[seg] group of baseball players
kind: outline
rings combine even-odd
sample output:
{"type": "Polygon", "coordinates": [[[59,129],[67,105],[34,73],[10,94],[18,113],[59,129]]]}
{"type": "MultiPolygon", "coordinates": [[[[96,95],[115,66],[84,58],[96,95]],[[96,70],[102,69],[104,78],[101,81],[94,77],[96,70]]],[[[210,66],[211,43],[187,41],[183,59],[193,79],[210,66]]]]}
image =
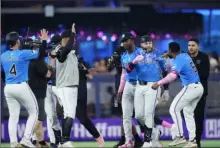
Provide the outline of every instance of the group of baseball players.
{"type": "MultiPolygon", "coordinates": [[[[200,81],[197,69],[189,54],[181,52],[180,45],[176,42],[169,43],[168,48],[168,52],[164,53],[158,49],[154,48],[152,39],[146,35],[141,37],[141,48],[135,46],[133,34],[129,33],[122,34],[121,42],[125,50],[121,55],[122,75],[121,73],[120,84],[117,95],[117,101],[121,103],[123,115],[123,125],[125,136],[125,141],[123,145],[119,146],[121,148],[129,148],[134,146],[132,140],[132,123],[133,109],[134,111],[135,117],[143,128],[144,134],[144,141],[142,147],[160,147],[162,146],[159,141],[160,134],[155,127],[155,108],[160,98],[167,100],[168,92],[163,86],[173,81],[178,78],[180,78],[183,87],[173,100],[169,111],[172,117],[174,124],[170,126],[173,134],[173,141],[168,146],[176,146],[186,143],[186,139],[184,137],[181,114],[180,113],[183,109],[183,112],[189,136],[189,140],[184,147],[197,147],[196,138],[196,130],[194,116],[194,111],[203,94],[203,87],[200,81]],[[162,74],[166,71],[166,75],[162,74]]],[[[197,44],[197,39],[192,39],[188,41],[197,44]]]]}
{"type": "MultiPolygon", "coordinates": [[[[9,49],[1,55],[1,71],[4,75],[5,85],[4,92],[9,111],[9,124],[8,128],[11,147],[37,147],[33,141],[39,140],[35,136],[36,131],[39,126],[37,124],[44,109],[45,110],[47,117],[48,134],[50,138],[51,147],[73,147],[72,143],[70,140],[73,119],[75,119],[76,113],[78,90],[79,84],[79,72],[82,68],[79,68],[78,60],[74,46],[75,46],[75,36],[76,34],[75,27],[74,23],[71,30],[67,30],[63,32],[59,40],[56,35],[54,38],[53,50],[47,52],[45,48],[23,49],[25,44],[17,32],[11,32],[6,35],[6,42],[9,48],[9,49]],[[45,63],[48,63],[47,75],[44,76],[48,78],[47,92],[45,102],[40,104],[45,107],[40,106],[36,98],[30,87],[28,73],[30,66],[31,60],[37,59],[41,55],[46,53],[48,54],[45,59],[45,63]],[[22,140],[18,143],[17,132],[17,125],[19,120],[20,106],[23,106],[27,109],[29,116],[27,120],[25,131],[22,140]],[[63,114],[62,127],[60,126],[57,114],[56,105],[58,101],[61,107],[62,105],[63,114]]],[[[95,127],[87,117],[81,117],[81,115],[77,115],[80,121],[91,133],[97,141],[99,147],[104,147],[104,140],[95,127]]],[[[92,68],[93,69],[84,70],[85,66],[83,70],[86,76],[87,73],[91,74],[97,70],[92,68]]],[[[48,147],[50,146],[39,143],[38,147],[48,147]]],[[[83,112],[83,116],[86,114],[86,109],[82,108],[83,112]]],[[[44,30],[43,36],[47,36],[47,32],[44,30]]],[[[81,106],[87,103],[84,100],[81,106]]],[[[87,100],[87,97],[82,99],[87,100]]],[[[45,41],[41,38],[43,43],[45,41]]],[[[84,66],[80,64],[80,67],[84,66]]]]}
{"type": "MultiPolygon", "coordinates": [[[[155,124],[161,124],[166,127],[170,128],[173,134],[173,142],[168,146],[175,146],[185,143],[186,141],[183,135],[183,131],[182,120],[180,112],[183,110],[187,128],[189,133],[189,140],[185,147],[197,147],[195,129],[194,111],[198,102],[203,94],[203,90],[197,70],[190,56],[186,53],[182,53],[180,49],[180,45],[176,42],[169,43],[168,50],[165,54],[158,49],[154,48],[152,39],[146,35],[141,38],[141,47],[135,47],[134,38],[131,33],[123,33],[121,43],[124,49],[120,56],[120,60],[122,68],[120,80],[120,84],[117,90],[117,102],[122,105],[123,126],[125,139],[123,143],[117,146],[121,148],[129,148],[134,146],[132,140],[132,118],[134,109],[135,117],[141,126],[144,133],[144,142],[137,147],[161,147],[159,140],[161,132],[155,128],[155,124]],[[155,108],[160,98],[166,101],[169,97],[168,87],[164,86],[179,77],[183,86],[183,88],[174,99],[170,107],[170,111],[174,124],[163,121],[155,117],[155,108]]],[[[2,70],[5,75],[5,86],[4,91],[9,110],[9,132],[11,147],[17,147],[21,145],[27,147],[36,147],[31,142],[36,126],[38,118],[39,110],[36,99],[28,84],[28,67],[30,60],[38,58],[41,51],[38,49],[33,50],[27,49],[20,50],[21,38],[16,32],[11,32],[6,37],[7,44],[10,49],[1,55],[1,62],[2,70]],[[29,114],[23,138],[19,144],[17,138],[17,124],[19,119],[20,105],[24,106],[27,110],[29,114]]],[[[51,60],[55,60],[55,65],[48,65],[48,73],[54,73],[56,80],[56,85],[47,84],[47,95],[45,101],[45,110],[47,115],[48,127],[50,142],[56,144],[53,146],[66,147],[73,147],[70,138],[71,131],[73,120],[76,116],[77,99],[79,80],[79,70],[78,59],[74,50],[76,30],[73,23],[71,31],[68,37],[63,37],[60,43],[56,45],[53,51],[49,52],[49,60],[47,57],[47,64],[51,60]],[[62,123],[62,128],[60,127],[56,111],[56,104],[57,100],[63,108],[63,113],[64,117],[62,123]],[[53,96],[57,96],[56,100],[53,96]]],[[[103,148],[104,144],[103,137],[97,137],[98,146],[103,148]]],[[[100,70],[92,70],[91,73],[100,70]]],[[[189,42],[195,42],[193,39],[189,42]]]]}

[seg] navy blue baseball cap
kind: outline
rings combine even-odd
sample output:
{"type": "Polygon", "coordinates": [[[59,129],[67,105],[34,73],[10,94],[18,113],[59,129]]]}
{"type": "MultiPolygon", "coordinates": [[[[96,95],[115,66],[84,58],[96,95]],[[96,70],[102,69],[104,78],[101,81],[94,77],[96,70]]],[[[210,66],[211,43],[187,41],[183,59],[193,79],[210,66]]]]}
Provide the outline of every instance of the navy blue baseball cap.
{"type": "Polygon", "coordinates": [[[145,35],[141,37],[141,42],[140,40],[141,43],[148,42],[152,42],[153,41],[150,36],[146,35],[145,35]]]}
{"type": "Polygon", "coordinates": [[[129,32],[127,32],[123,34],[122,33],[121,42],[122,43],[128,40],[129,39],[134,39],[134,36],[129,32]]]}

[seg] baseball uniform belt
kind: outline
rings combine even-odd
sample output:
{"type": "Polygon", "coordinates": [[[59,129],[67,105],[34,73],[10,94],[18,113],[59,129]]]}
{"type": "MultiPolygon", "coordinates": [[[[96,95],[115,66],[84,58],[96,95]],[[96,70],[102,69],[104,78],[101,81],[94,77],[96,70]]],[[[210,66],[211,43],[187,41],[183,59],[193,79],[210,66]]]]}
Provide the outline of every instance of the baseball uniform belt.
{"type": "Polygon", "coordinates": [[[137,82],[141,85],[147,85],[149,83],[146,81],[139,81],[137,82]]]}
{"type": "Polygon", "coordinates": [[[17,82],[17,84],[26,83],[28,83],[26,81],[24,82],[17,82]]]}
{"type": "Polygon", "coordinates": [[[133,85],[136,85],[137,84],[137,80],[131,79],[127,81],[129,82],[129,83],[133,85]]]}
{"type": "Polygon", "coordinates": [[[194,84],[200,84],[200,82],[194,82],[196,83],[191,83],[187,85],[194,84]]]}

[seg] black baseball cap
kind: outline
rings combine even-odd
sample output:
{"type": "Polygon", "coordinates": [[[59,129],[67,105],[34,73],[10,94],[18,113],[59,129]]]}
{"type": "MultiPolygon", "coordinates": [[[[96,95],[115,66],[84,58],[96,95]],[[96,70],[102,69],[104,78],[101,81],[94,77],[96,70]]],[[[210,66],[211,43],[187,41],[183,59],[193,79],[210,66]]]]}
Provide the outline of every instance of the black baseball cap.
{"type": "Polygon", "coordinates": [[[134,39],[134,36],[129,32],[127,32],[123,34],[122,33],[121,42],[122,43],[128,40],[129,39],[134,39]]]}
{"type": "Polygon", "coordinates": [[[51,39],[51,43],[50,41],[51,44],[56,44],[60,43],[62,39],[60,35],[59,34],[55,34],[51,39]]]}
{"type": "Polygon", "coordinates": [[[145,35],[141,37],[141,42],[140,40],[141,43],[148,42],[152,42],[153,41],[150,36],[146,35],[145,35]]]}
{"type": "Polygon", "coordinates": [[[72,33],[72,31],[70,30],[66,30],[62,32],[61,37],[62,38],[66,38],[71,37],[72,33]]]}

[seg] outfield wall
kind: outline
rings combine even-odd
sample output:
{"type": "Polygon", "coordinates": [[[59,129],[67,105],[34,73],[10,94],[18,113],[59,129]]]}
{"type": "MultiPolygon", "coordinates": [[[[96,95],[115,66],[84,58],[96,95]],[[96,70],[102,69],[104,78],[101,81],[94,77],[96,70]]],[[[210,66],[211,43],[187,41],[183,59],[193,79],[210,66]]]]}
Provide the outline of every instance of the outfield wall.
{"type": "MultiPolygon", "coordinates": [[[[94,123],[97,128],[105,140],[116,140],[120,138],[121,134],[121,129],[120,125],[121,123],[121,119],[119,118],[110,118],[106,119],[97,119],[93,120],[94,123]]],[[[211,140],[212,139],[219,139],[220,141],[220,118],[209,118],[205,120],[204,127],[203,139],[211,140]]],[[[88,133],[84,127],[77,121],[79,120],[75,120],[72,127],[71,138],[74,141],[86,141],[93,140],[92,136],[88,133]]],[[[2,134],[1,135],[1,140],[5,142],[9,142],[8,126],[8,122],[9,121],[5,120],[2,123],[1,130],[2,134]]],[[[161,140],[169,140],[171,139],[171,135],[170,130],[161,126],[157,126],[162,132],[161,140]]],[[[24,133],[26,120],[23,120],[19,122],[18,127],[18,136],[19,140],[21,139],[24,133]]],[[[46,138],[46,140],[50,139],[48,137],[46,123],[44,123],[45,140],[46,138]]],[[[162,118],[168,121],[173,121],[169,118],[162,118]]],[[[184,133],[188,132],[187,131],[184,123],[184,133]]],[[[137,128],[139,133],[140,133],[140,130],[141,129],[137,128]]]]}

